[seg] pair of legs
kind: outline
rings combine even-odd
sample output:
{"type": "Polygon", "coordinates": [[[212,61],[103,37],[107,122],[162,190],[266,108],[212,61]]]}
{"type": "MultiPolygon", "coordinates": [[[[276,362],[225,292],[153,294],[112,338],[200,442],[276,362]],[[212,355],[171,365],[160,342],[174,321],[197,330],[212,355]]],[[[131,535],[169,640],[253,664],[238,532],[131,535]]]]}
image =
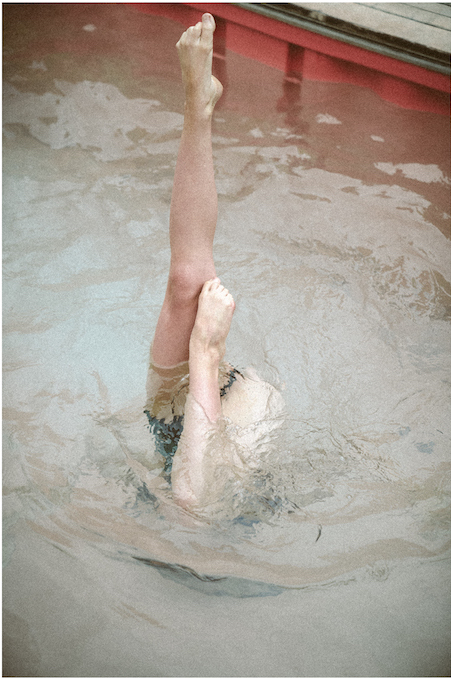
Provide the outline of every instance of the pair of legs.
{"type": "Polygon", "coordinates": [[[201,22],[185,31],[177,44],[185,93],[184,123],[175,172],[170,214],[170,234],[171,260],[166,294],[157,324],[152,351],[153,363],[163,367],[170,367],[189,359],[190,393],[185,410],[184,430],[174,460],[172,479],[174,496],[179,503],[186,506],[196,504],[202,492],[202,457],[209,426],[218,420],[221,414],[220,392],[218,382],[219,365],[224,356],[226,340],[235,307],[233,299],[217,278],[213,258],[213,242],[217,218],[217,196],[214,178],[211,135],[211,123],[214,106],[222,93],[222,86],[212,74],[214,19],[210,14],[204,14],[201,22]]]}

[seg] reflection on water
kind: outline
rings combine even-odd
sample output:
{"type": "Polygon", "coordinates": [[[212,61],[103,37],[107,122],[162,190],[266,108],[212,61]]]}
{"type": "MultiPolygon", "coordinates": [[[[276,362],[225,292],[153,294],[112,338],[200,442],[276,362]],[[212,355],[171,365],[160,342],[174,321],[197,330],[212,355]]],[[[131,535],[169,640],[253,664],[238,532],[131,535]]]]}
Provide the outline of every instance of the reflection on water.
{"type": "MultiPolygon", "coordinates": [[[[215,250],[217,270],[238,301],[227,356],[240,369],[250,366],[282,391],[288,413],[283,427],[261,457],[260,466],[208,521],[194,519],[174,505],[143,413],[149,345],[163,296],[169,255],[167,232],[171,183],[182,119],[174,56],[144,64],[144,24],[152,34],[155,52],[162,24],[172,38],[180,26],[117,7],[140,37],[120,62],[108,51],[100,57],[104,14],[96,4],[95,30],[79,27],[80,57],[75,34],[65,53],[50,38],[36,55],[7,41],[4,111],[5,208],[4,221],[5,399],[4,498],[6,563],[14,567],[26,529],[80,563],[124,561],[130,573],[145,565],[190,590],[235,598],[276,596],[287,591],[357,581],[386,581],[395,564],[441,560],[449,544],[449,342],[450,284],[447,200],[449,181],[442,117],[401,110],[356,87],[305,82],[299,107],[289,115],[274,106],[282,88],[278,74],[230,55],[229,90],[215,121],[215,159],[221,211],[215,250]],[[260,115],[246,99],[243,84],[257,72],[276,88],[260,92],[260,115]]],[[[32,30],[29,15],[17,5],[15,19],[32,30]]]]}

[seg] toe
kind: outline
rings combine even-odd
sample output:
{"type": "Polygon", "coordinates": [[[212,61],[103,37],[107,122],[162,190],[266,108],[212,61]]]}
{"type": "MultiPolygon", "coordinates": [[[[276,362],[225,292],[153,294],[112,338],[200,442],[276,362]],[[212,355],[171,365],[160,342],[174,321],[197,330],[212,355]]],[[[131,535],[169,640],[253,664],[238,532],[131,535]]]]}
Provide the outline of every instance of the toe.
{"type": "Polygon", "coordinates": [[[216,277],[214,278],[206,281],[203,286],[202,291],[206,293],[207,293],[214,290],[220,285],[220,279],[216,277]]]}
{"type": "Polygon", "coordinates": [[[213,40],[213,33],[215,29],[215,22],[213,17],[210,13],[206,13],[202,16],[202,20],[201,27],[202,25],[201,41],[203,44],[208,45],[212,44],[213,40]]]}
{"type": "Polygon", "coordinates": [[[203,23],[199,22],[197,24],[188,28],[186,32],[187,36],[190,41],[195,41],[199,39],[201,35],[202,29],[202,24],[203,23]]]}

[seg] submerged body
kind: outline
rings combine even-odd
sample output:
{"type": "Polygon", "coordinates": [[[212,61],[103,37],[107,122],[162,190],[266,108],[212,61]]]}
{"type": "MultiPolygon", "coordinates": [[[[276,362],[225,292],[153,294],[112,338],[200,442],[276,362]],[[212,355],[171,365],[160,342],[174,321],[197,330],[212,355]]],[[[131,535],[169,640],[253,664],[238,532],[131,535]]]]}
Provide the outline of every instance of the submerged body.
{"type": "Polygon", "coordinates": [[[218,385],[220,393],[222,414],[215,422],[210,421],[204,410],[189,391],[189,362],[184,362],[172,368],[166,368],[151,363],[148,374],[147,385],[148,398],[145,410],[155,441],[156,450],[164,457],[164,476],[172,485],[175,499],[186,505],[177,495],[177,484],[189,470],[189,463],[186,459],[187,449],[192,445],[202,449],[202,478],[197,490],[196,502],[191,502],[190,508],[204,510],[210,505],[214,505],[223,495],[225,485],[256,471],[259,466],[259,458],[269,450],[271,443],[271,434],[283,423],[285,407],[281,393],[273,386],[260,378],[253,368],[238,371],[225,362],[220,363],[218,385]],[[190,428],[184,429],[186,409],[195,416],[198,427],[194,436],[190,428]]]}

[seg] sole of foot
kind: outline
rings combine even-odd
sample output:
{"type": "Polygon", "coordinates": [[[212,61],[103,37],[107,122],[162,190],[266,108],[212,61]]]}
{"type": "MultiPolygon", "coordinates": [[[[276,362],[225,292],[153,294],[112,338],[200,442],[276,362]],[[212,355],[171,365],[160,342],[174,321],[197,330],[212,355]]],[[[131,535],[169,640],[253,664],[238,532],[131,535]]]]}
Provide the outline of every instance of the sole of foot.
{"type": "Polygon", "coordinates": [[[221,283],[219,279],[215,278],[205,283],[199,297],[197,314],[190,341],[190,352],[200,352],[218,360],[222,360],[225,353],[225,344],[230,328],[232,319],[235,309],[235,303],[231,294],[221,283]]]}

